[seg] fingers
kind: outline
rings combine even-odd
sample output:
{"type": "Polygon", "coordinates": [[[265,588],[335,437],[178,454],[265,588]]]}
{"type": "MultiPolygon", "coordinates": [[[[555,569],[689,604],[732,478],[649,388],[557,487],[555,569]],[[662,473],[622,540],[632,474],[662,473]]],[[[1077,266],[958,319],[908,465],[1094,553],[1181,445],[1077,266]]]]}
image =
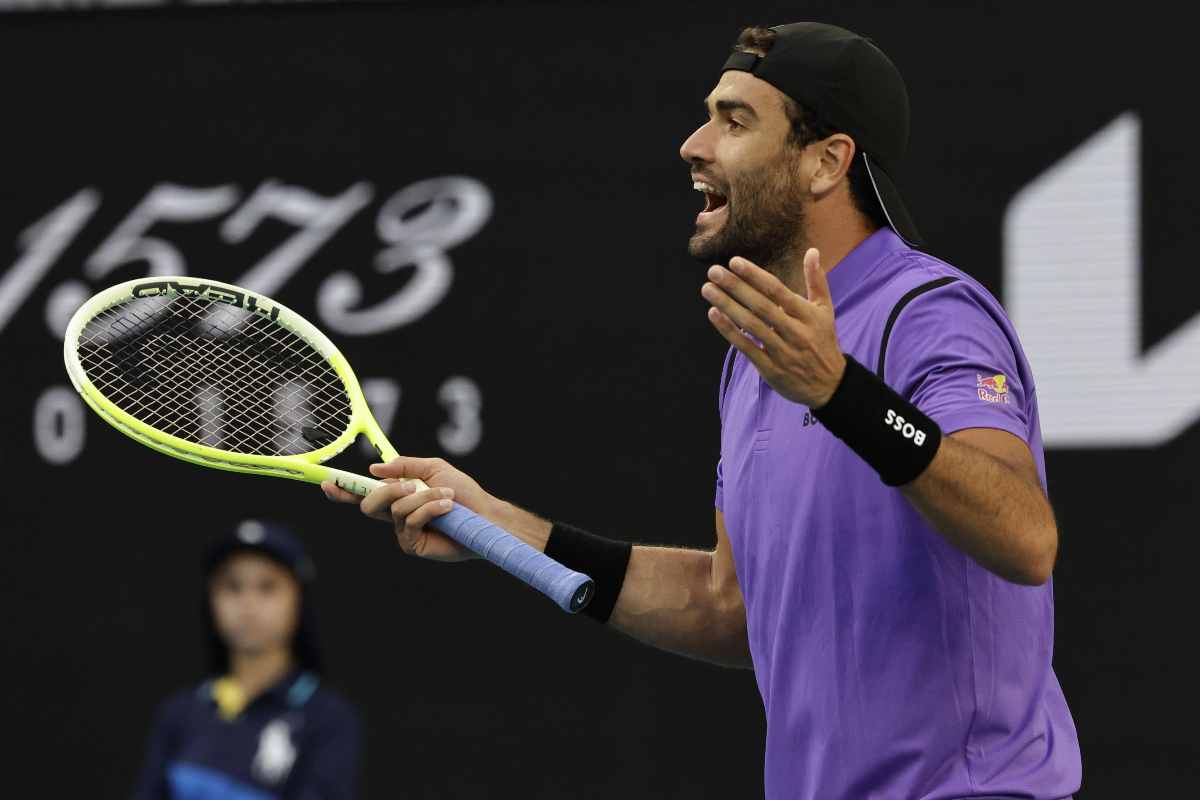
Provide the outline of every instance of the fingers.
{"type": "Polygon", "coordinates": [[[385,522],[389,522],[395,525],[397,537],[407,537],[401,540],[401,547],[414,541],[416,535],[435,517],[443,515],[454,507],[454,488],[416,488],[415,481],[397,481],[379,487],[362,499],[360,506],[364,515],[385,522]]]}
{"type": "MultiPolygon", "coordinates": [[[[768,271],[741,257],[736,257],[730,260],[730,268],[727,274],[729,280],[721,284],[725,289],[725,283],[742,282],[746,287],[745,291],[754,292],[768,299],[772,305],[778,307],[788,316],[803,320],[808,319],[810,310],[808,301],[793,291],[777,277],[768,271]]],[[[816,249],[810,247],[810,252],[816,249]]]]}
{"type": "MultiPolygon", "coordinates": [[[[780,292],[776,292],[780,299],[773,297],[743,279],[733,272],[715,264],[708,271],[707,275],[710,281],[735,300],[765,322],[771,327],[776,327],[786,319],[786,312],[781,309],[781,301],[788,299],[780,292]]],[[[786,287],[782,287],[784,292],[792,294],[786,287]]]]}
{"type": "Polygon", "coordinates": [[[452,490],[444,489],[430,489],[410,480],[401,480],[387,483],[377,488],[361,499],[360,506],[363,513],[372,518],[391,522],[394,516],[393,508],[398,501],[405,500],[407,504],[402,507],[405,515],[423,504],[445,497],[452,497],[452,490]],[[451,495],[443,495],[444,491],[451,491],[451,495]]]}
{"type": "Polygon", "coordinates": [[[388,462],[372,464],[369,469],[372,475],[380,479],[388,478],[399,479],[406,478],[427,481],[440,470],[445,469],[448,464],[441,458],[423,458],[400,456],[388,462]]]}
{"type": "Polygon", "coordinates": [[[414,492],[394,500],[389,507],[391,517],[399,523],[402,519],[405,525],[420,530],[434,518],[451,510],[454,493],[452,489],[443,487],[414,492]]]}
{"type": "Polygon", "coordinates": [[[806,296],[811,303],[830,309],[834,308],[826,274],[821,267],[819,251],[815,248],[809,248],[805,254],[803,266],[806,285],[806,296]]]}
{"type": "Polygon", "coordinates": [[[769,356],[759,345],[747,336],[742,331],[732,320],[716,307],[711,307],[708,313],[709,320],[722,336],[740,351],[746,355],[760,372],[765,375],[774,368],[769,356]]]}
{"type": "Polygon", "coordinates": [[[453,510],[454,490],[446,487],[429,488],[415,480],[394,480],[376,488],[365,498],[358,498],[328,482],[323,482],[322,487],[330,498],[342,500],[341,494],[347,495],[354,501],[361,500],[360,507],[365,515],[393,524],[398,543],[405,554],[440,560],[456,561],[474,556],[448,537],[427,529],[434,519],[453,510]]]}
{"type": "Polygon", "coordinates": [[[776,276],[743,257],[736,257],[730,260],[729,275],[732,281],[736,281],[745,285],[747,291],[756,293],[767,299],[771,305],[792,316],[801,316],[804,312],[803,300],[776,276]]]}
{"type": "Polygon", "coordinates": [[[363,514],[374,519],[391,522],[390,506],[395,500],[413,493],[415,486],[409,481],[392,481],[373,490],[364,498],[360,498],[360,508],[363,514]]]}
{"type": "MultiPolygon", "coordinates": [[[[768,319],[770,312],[764,310],[758,311],[740,302],[715,283],[706,283],[702,286],[701,295],[726,318],[730,319],[735,326],[749,333],[762,342],[764,347],[771,351],[778,342],[778,337],[768,319]]],[[[724,275],[734,277],[725,270],[721,270],[724,275]]],[[[715,266],[709,274],[721,269],[715,266]]],[[[730,284],[728,280],[722,278],[724,284],[730,284]]]]}
{"type": "Polygon", "coordinates": [[[453,507],[453,490],[448,488],[440,488],[415,493],[409,496],[395,501],[390,508],[394,523],[398,544],[406,554],[421,556],[429,537],[426,528],[437,517],[448,513],[453,507]]]}
{"type": "Polygon", "coordinates": [[[363,498],[337,486],[334,482],[326,480],[320,484],[322,490],[327,498],[332,501],[346,503],[352,503],[357,504],[361,502],[363,498]]]}

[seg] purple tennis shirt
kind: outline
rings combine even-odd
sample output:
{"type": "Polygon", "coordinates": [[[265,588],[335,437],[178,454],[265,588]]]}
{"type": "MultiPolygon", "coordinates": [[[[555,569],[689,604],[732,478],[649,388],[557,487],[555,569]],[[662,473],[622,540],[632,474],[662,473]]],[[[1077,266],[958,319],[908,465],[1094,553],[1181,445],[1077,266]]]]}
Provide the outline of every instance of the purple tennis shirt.
{"type": "MultiPolygon", "coordinates": [[[[933,530],[897,490],[883,484],[874,470],[816,421],[809,409],[775,394],[745,357],[735,352],[722,377],[720,458],[715,505],[723,511],[745,604],[754,669],[766,712],[765,791],[769,799],[845,800],[986,797],[1065,798],[1081,786],[1081,760],[1075,727],[1051,663],[1054,631],[1053,585],[1017,586],[987,571],[933,530]]],[[[1044,488],[1045,468],[1033,378],[1015,332],[997,300],[968,275],[907,245],[886,227],[872,235],[828,273],[842,350],[877,371],[884,350],[884,380],[937,422],[946,435],[966,428],[996,428],[1018,436],[1031,447],[1044,488]]]]}

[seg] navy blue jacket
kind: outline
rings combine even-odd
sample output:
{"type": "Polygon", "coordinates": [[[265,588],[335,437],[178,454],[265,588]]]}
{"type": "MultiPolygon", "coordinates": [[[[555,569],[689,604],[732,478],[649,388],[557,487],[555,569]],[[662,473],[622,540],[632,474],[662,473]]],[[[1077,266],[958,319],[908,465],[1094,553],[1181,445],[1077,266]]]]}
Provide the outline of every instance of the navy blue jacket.
{"type": "Polygon", "coordinates": [[[213,680],[173,696],[159,706],[147,750],[146,760],[134,796],[137,800],[332,800],[356,797],[361,745],[361,725],[355,710],[331,690],[323,687],[313,673],[294,672],[254,699],[232,721],[222,718],[213,695],[213,680]]]}

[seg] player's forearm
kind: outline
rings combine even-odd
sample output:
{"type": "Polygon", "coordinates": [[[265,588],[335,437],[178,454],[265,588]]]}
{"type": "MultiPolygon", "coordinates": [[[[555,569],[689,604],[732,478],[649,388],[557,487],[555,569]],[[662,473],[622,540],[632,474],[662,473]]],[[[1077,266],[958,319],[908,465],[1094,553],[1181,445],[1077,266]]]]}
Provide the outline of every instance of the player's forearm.
{"type": "MultiPolygon", "coordinates": [[[[714,568],[714,553],[709,551],[639,545],[634,547],[615,606],[607,624],[616,630],[656,648],[731,667],[751,668],[742,597],[734,576],[722,574],[714,568]]],[[[488,516],[531,546],[544,551],[552,528],[552,523],[509,503],[498,502],[488,516]]]]}
{"type": "Polygon", "coordinates": [[[1036,585],[1048,580],[1057,550],[1057,530],[1051,508],[1037,481],[1036,470],[1028,446],[1012,434],[985,426],[944,436],[936,422],[852,357],[844,356],[845,367],[835,389],[813,410],[820,421],[872,467],[887,485],[899,487],[912,504],[946,539],[995,574],[1017,583],[1036,585]],[[1010,465],[1027,463],[1029,477],[1010,465]]]}
{"type": "Polygon", "coordinates": [[[1016,583],[1038,585],[1049,579],[1057,551],[1057,529],[1052,510],[1041,488],[989,454],[951,437],[944,437],[934,460],[920,476],[902,488],[904,495],[937,531],[983,566],[998,575],[1016,583]]]}
{"type": "Polygon", "coordinates": [[[714,573],[712,552],[675,548],[635,546],[618,600],[608,624],[623,633],[657,648],[725,666],[751,668],[743,600],[735,580],[719,580],[714,573]]]}

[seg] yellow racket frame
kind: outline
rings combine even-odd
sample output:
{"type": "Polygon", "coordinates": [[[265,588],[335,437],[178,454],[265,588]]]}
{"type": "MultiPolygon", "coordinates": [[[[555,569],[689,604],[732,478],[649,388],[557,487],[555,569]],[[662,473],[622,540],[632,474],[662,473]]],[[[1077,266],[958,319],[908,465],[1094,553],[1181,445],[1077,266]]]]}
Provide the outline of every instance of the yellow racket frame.
{"type": "Polygon", "coordinates": [[[184,276],[138,278],[111,287],[90,298],[71,318],[64,341],[64,360],[72,385],[95,412],[117,430],[144,445],[172,457],[209,468],[317,483],[329,479],[348,491],[363,496],[381,483],[376,480],[322,464],[347,448],[362,433],[386,462],[398,456],[368,407],[357,378],[342,353],[320,330],[292,310],[265,296],[241,287],[208,279],[184,276]],[[180,295],[206,297],[274,318],[276,323],[306,340],[326,359],[342,380],[350,402],[351,418],[346,430],[332,443],[311,452],[282,456],[267,456],[237,453],[191,442],[161,431],[131,416],[102,394],[87,377],[78,358],[78,341],[87,323],[101,313],[123,302],[143,297],[180,295]]]}

